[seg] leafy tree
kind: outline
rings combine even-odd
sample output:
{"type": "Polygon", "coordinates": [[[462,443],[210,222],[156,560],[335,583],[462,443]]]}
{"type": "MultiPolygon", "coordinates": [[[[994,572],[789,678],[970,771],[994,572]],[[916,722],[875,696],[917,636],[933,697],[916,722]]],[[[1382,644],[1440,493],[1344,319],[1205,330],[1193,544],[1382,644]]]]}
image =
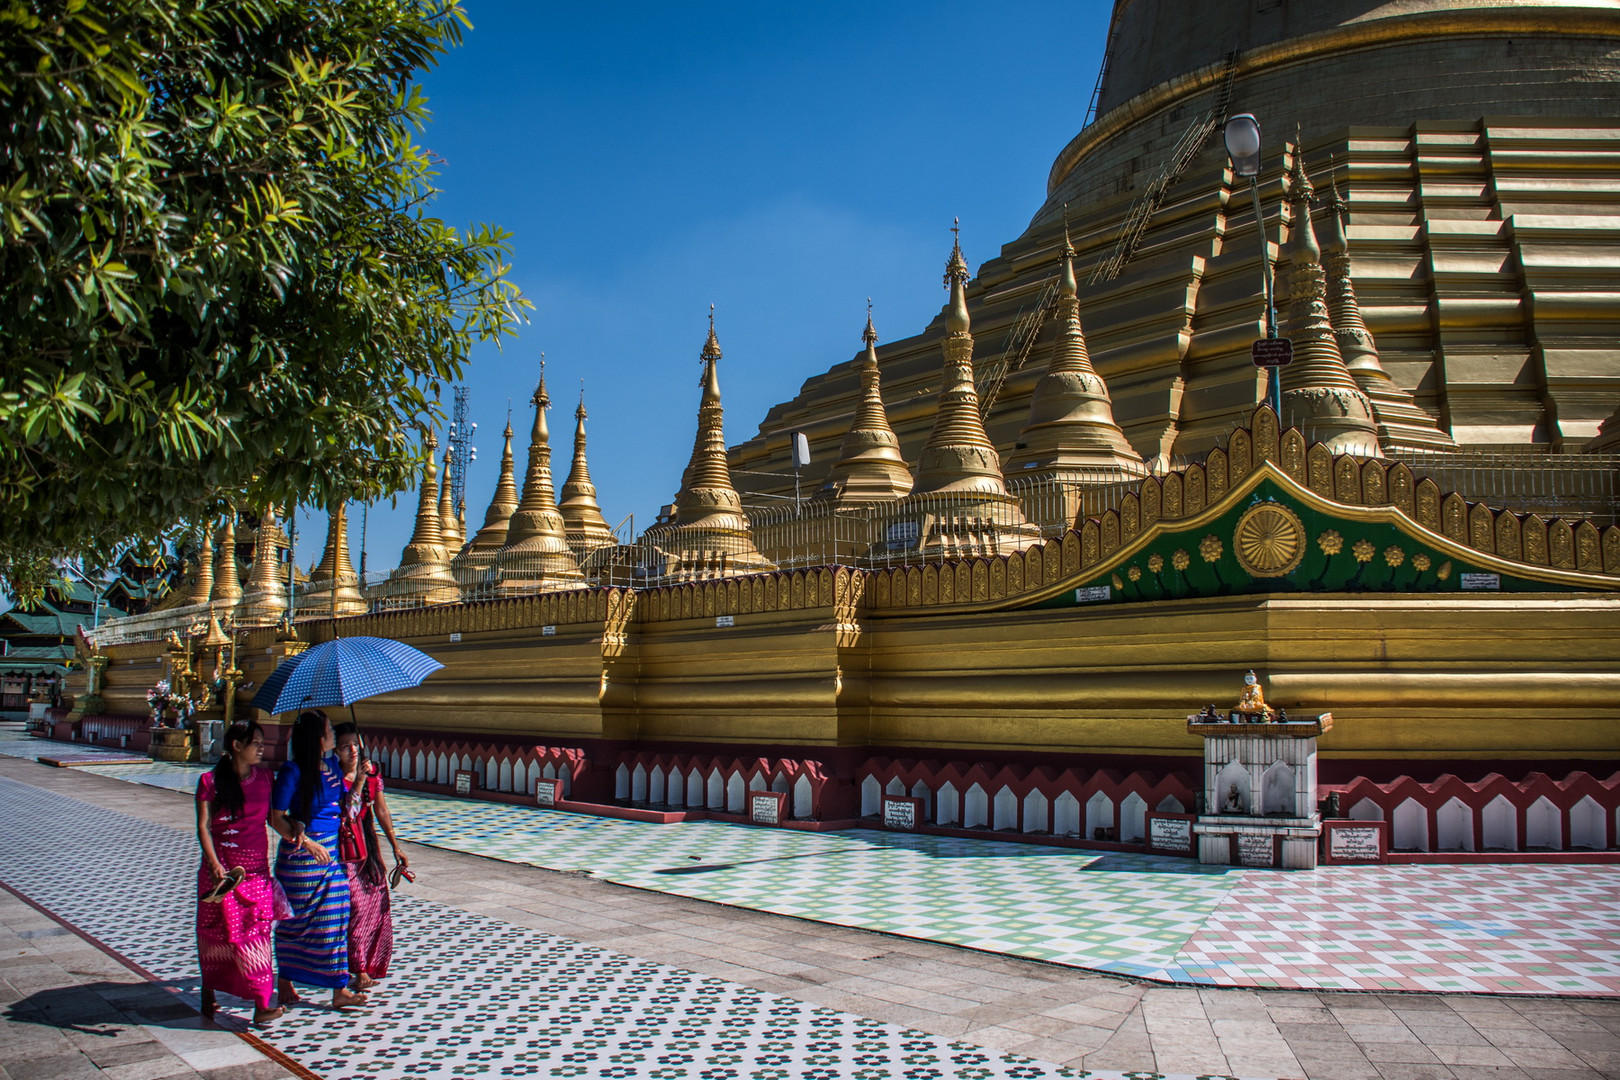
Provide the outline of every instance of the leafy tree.
{"type": "Polygon", "coordinates": [[[457,0],[0,0],[0,521],[0,581],[26,595],[46,578],[50,559],[76,554],[94,563],[123,541],[152,538],[233,504],[246,508],[374,497],[413,486],[421,454],[417,433],[435,420],[440,384],[458,378],[473,343],[512,332],[528,304],[507,277],[508,234],[487,224],[461,233],[429,215],[435,164],[415,140],[429,116],[417,77],[458,41],[467,20],[457,0]]]}

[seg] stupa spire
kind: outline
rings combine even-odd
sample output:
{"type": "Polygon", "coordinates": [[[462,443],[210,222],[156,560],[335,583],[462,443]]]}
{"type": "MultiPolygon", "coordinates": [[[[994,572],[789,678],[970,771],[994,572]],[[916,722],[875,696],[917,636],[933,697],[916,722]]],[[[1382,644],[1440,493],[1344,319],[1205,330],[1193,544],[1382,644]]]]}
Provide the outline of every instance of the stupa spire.
{"type": "Polygon", "coordinates": [[[876,351],[877,338],[869,299],[866,323],[862,336],[865,352],[860,374],[862,387],[850,426],[844,437],[838,458],[830,469],[823,491],[839,502],[890,501],[908,494],[912,486],[912,478],[900,451],[898,440],[888,420],[881,392],[879,367],[876,351]]]}
{"type": "Polygon", "coordinates": [[[216,547],[211,600],[216,610],[222,610],[228,613],[239,603],[243,595],[236,552],[235,531],[236,512],[233,508],[229,508],[220,527],[216,547]]]}
{"type": "Polygon", "coordinates": [[[585,422],[588,416],[584,399],[584,388],[582,379],[579,403],[574,414],[576,419],[573,456],[569,473],[560,491],[559,509],[563,518],[567,540],[576,555],[583,559],[587,553],[613,541],[613,534],[601,511],[587,463],[585,422]]]}
{"type": "Polygon", "coordinates": [[[563,520],[556,504],[550,462],[549,430],[545,414],[551,403],[545,387],[544,356],[542,352],[540,375],[536,390],[531,400],[535,408],[527,470],[521,499],[509,522],[506,541],[493,562],[501,590],[519,592],[581,579],[582,575],[576,559],[567,544],[563,520]]]}
{"type": "Polygon", "coordinates": [[[460,533],[460,523],[455,511],[453,500],[452,475],[453,447],[447,446],[443,461],[443,477],[438,506],[442,538],[447,556],[453,558],[457,555],[465,543],[465,539],[460,533]]]}
{"type": "Polygon", "coordinates": [[[196,557],[197,567],[194,582],[185,602],[189,604],[206,604],[210,599],[214,578],[212,535],[212,526],[205,524],[200,530],[200,546],[196,557]]]}
{"type": "Polygon", "coordinates": [[[1076,257],[1065,220],[1057,302],[1057,335],[1046,371],[1032,392],[1028,422],[1019,433],[1016,449],[1005,465],[1008,474],[1046,477],[1070,481],[1106,482],[1128,475],[1145,475],[1147,469],[1116,423],[1107,386],[1092,365],[1082,329],[1074,262],[1076,257]]]}
{"type": "Polygon", "coordinates": [[[1440,430],[1435,420],[1416,404],[1411,394],[1397,385],[1381,364],[1376,344],[1363,319],[1352,281],[1351,262],[1345,219],[1349,208],[1338,188],[1336,170],[1330,174],[1329,194],[1323,208],[1328,212],[1322,233],[1322,256],[1326,277],[1326,299],[1330,321],[1343,359],[1350,374],[1371,403],[1381,445],[1438,448],[1455,446],[1453,440],[1440,430]]]}
{"type": "Polygon", "coordinates": [[[309,574],[310,589],[299,599],[298,608],[316,615],[327,614],[336,617],[365,613],[367,605],[358,585],[358,577],[350,559],[346,520],[346,503],[340,501],[329,511],[328,532],[320,563],[309,574]]]}
{"type": "Polygon", "coordinates": [[[718,576],[772,569],[772,564],[757,552],[739,496],[731,482],[723,430],[723,415],[717,365],[722,355],[715,330],[712,304],[708,336],[699,357],[704,364],[698,423],[692,453],[675,500],[675,525],[656,541],[677,557],[675,573],[687,576],[718,576]]]}
{"type": "Polygon", "coordinates": [[[275,507],[271,505],[266,507],[260,517],[255,539],[254,556],[248,581],[244,589],[244,606],[247,620],[253,623],[268,625],[279,621],[287,612],[288,602],[285,586],[281,580],[278,554],[280,533],[276,522],[275,507]]]}
{"type": "Polygon", "coordinates": [[[1293,342],[1293,363],[1281,369],[1282,424],[1300,428],[1310,439],[1327,444],[1334,452],[1378,456],[1380,449],[1371,405],[1344,364],[1329,318],[1321,253],[1312,224],[1310,202],[1314,192],[1305,168],[1297,131],[1287,196],[1291,209],[1290,237],[1284,255],[1288,268],[1289,298],[1282,331],[1293,342]]]}
{"type": "Polygon", "coordinates": [[[950,295],[945,311],[947,332],[943,343],[944,363],[935,424],[918,462],[912,495],[935,494],[950,496],[920,542],[922,551],[953,555],[980,555],[1015,550],[1039,539],[1038,529],[1027,524],[1018,503],[1007,491],[997,451],[985,432],[973,376],[973,342],[965,294],[969,271],[957,238],[943,276],[950,295]]]}
{"type": "Polygon", "coordinates": [[[509,415],[503,434],[503,449],[497,484],[482,526],[453,562],[454,575],[465,588],[482,583],[498,552],[506,543],[511,516],[516,511],[519,501],[515,480],[512,446],[513,431],[509,415]]]}
{"type": "Polygon", "coordinates": [[[391,574],[387,590],[389,597],[427,603],[447,602],[458,598],[459,594],[449,568],[449,560],[444,547],[442,525],[439,509],[439,486],[435,456],[438,443],[431,430],[425,437],[425,460],[423,477],[419,491],[419,502],[412,538],[402,552],[398,568],[391,574]]]}

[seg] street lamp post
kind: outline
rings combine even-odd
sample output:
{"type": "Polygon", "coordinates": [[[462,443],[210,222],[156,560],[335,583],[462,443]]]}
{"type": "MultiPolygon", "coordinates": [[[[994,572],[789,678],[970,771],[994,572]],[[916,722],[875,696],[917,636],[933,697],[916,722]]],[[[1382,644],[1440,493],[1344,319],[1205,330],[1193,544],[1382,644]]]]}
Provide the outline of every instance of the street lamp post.
{"type": "MultiPolygon", "coordinates": [[[[1259,121],[1251,114],[1246,113],[1228,117],[1223,128],[1223,138],[1235,177],[1249,179],[1257,231],[1260,239],[1265,297],[1265,324],[1267,341],[1278,338],[1272,265],[1258,182],[1261,165],[1261,131],[1259,121]]],[[[1280,368],[1271,365],[1268,376],[1268,397],[1273,411],[1281,418],[1280,368]]]]}

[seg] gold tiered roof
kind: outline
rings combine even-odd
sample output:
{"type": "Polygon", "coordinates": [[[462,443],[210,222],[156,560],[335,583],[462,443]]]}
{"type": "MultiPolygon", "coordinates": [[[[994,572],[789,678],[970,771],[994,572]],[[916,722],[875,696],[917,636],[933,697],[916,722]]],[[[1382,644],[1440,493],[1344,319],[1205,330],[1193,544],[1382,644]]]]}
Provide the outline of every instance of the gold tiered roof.
{"type": "Polygon", "coordinates": [[[1304,168],[1304,158],[1296,135],[1293,163],[1289,176],[1288,199],[1292,215],[1286,257],[1289,301],[1281,332],[1293,342],[1293,362],[1281,370],[1283,423],[1301,428],[1336,452],[1378,457],[1380,449],[1372,407],[1345,365],[1329,318],[1325,276],[1311,218],[1310,202],[1314,192],[1304,168]]]}
{"type": "Polygon", "coordinates": [[[580,400],[575,412],[576,423],[573,457],[569,473],[561,489],[559,507],[565,526],[567,541],[574,552],[582,561],[591,551],[613,542],[614,538],[597,502],[595,486],[591,479],[587,462],[585,421],[587,416],[582,385],[580,400]]]}
{"type": "Polygon", "coordinates": [[[443,541],[447,556],[453,559],[465,545],[466,539],[461,533],[461,523],[454,506],[452,484],[452,474],[453,448],[447,447],[444,457],[443,471],[444,481],[441,487],[438,507],[443,541]]]}
{"type": "Polygon", "coordinates": [[[459,599],[459,592],[449,567],[449,560],[444,548],[439,503],[439,487],[435,457],[437,439],[430,431],[425,438],[426,459],[413,535],[402,553],[399,566],[391,575],[384,591],[390,599],[403,602],[442,603],[459,599]]]}
{"type": "Polygon", "coordinates": [[[839,502],[873,502],[893,500],[909,493],[913,485],[910,471],[900,451],[897,437],[889,423],[881,392],[879,367],[876,352],[877,335],[873,325],[870,304],[863,336],[865,351],[861,372],[862,389],[850,426],[844,437],[839,456],[831,468],[822,492],[839,502]]]}
{"type": "Polygon", "coordinates": [[[1321,247],[1326,276],[1326,297],[1330,320],[1345,366],[1371,403],[1381,445],[1387,447],[1400,445],[1450,449],[1456,445],[1450,436],[1441,431],[1433,418],[1416,405],[1412,395],[1397,385],[1381,364],[1375,341],[1365,324],[1352,281],[1351,261],[1345,223],[1348,206],[1339,192],[1336,175],[1331,175],[1321,247]]]}
{"type": "Polygon", "coordinates": [[[714,328],[712,306],[708,335],[700,356],[704,363],[698,423],[692,453],[675,500],[674,526],[657,530],[656,544],[676,557],[675,574],[696,577],[769,570],[774,566],[757,551],[739,495],[731,482],[723,430],[723,412],[717,365],[722,356],[714,328]]]}
{"type": "Polygon", "coordinates": [[[299,599],[298,608],[315,615],[344,616],[365,613],[367,604],[358,586],[358,577],[350,559],[346,521],[346,504],[340,501],[330,509],[327,536],[321,561],[309,576],[310,589],[299,599]]]}
{"type": "Polygon", "coordinates": [[[208,603],[211,595],[214,577],[212,541],[212,526],[206,523],[200,530],[200,545],[196,559],[197,565],[194,580],[184,602],[188,605],[208,603]]]}
{"type": "Polygon", "coordinates": [[[1122,476],[1145,475],[1146,469],[1139,454],[1129,444],[1114,418],[1107,386],[1092,366],[1081,323],[1073,249],[1066,224],[1061,253],[1057,335],[1046,371],[1032,392],[1028,422],[1019,433],[1017,447],[1004,466],[1008,474],[1068,480],[1096,480],[1099,473],[1116,472],[1122,476]]]}
{"type": "Polygon", "coordinates": [[[521,499],[509,522],[505,543],[492,562],[497,575],[497,585],[501,590],[521,591],[579,580],[582,576],[579,565],[567,542],[564,523],[555,501],[550,461],[549,431],[545,414],[551,403],[545,387],[544,358],[542,354],[540,378],[531,402],[535,405],[527,472],[521,499]]]}

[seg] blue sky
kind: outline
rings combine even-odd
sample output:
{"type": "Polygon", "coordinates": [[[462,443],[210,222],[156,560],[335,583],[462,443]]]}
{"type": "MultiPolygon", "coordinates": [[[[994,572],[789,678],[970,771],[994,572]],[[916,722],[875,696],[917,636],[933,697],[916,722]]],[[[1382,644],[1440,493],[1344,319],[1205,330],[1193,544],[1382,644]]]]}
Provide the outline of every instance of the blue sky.
{"type": "MultiPolygon", "coordinates": [[[[1050,162],[1081,126],[1099,67],[1110,4],[1105,0],[987,5],[962,2],[672,5],[635,3],[575,5],[466,0],[474,28],[425,83],[434,117],[421,142],[443,159],[437,213],[449,223],[495,222],[513,233],[512,277],[537,307],[517,338],[478,347],[466,378],[479,455],[468,479],[468,524],[478,527],[494,487],[509,398],[521,481],[539,353],[545,350],[556,480],[566,475],[580,378],[586,380],[591,471],[610,525],[633,514],[639,532],[673,496],[692,445],[708,306],[715,303],[728,443],[752,436],[770,405],[794,396],[803,381],[858,352],[868,296],[884,341],[917,333],[939,312],[952,217],[961,216],[963,248],[975,268],[1019,234],[1042,201],[1050,162]]],[[[410,534],[415,494],[372,506],[367,529],[368,571],[393,567],[410,534]]],[[[324,513],[299,516],[301,564],[317,558],[325,535],[324,513]]],[[[358,563],[359,507],[350,507],[358,563]]]]}

